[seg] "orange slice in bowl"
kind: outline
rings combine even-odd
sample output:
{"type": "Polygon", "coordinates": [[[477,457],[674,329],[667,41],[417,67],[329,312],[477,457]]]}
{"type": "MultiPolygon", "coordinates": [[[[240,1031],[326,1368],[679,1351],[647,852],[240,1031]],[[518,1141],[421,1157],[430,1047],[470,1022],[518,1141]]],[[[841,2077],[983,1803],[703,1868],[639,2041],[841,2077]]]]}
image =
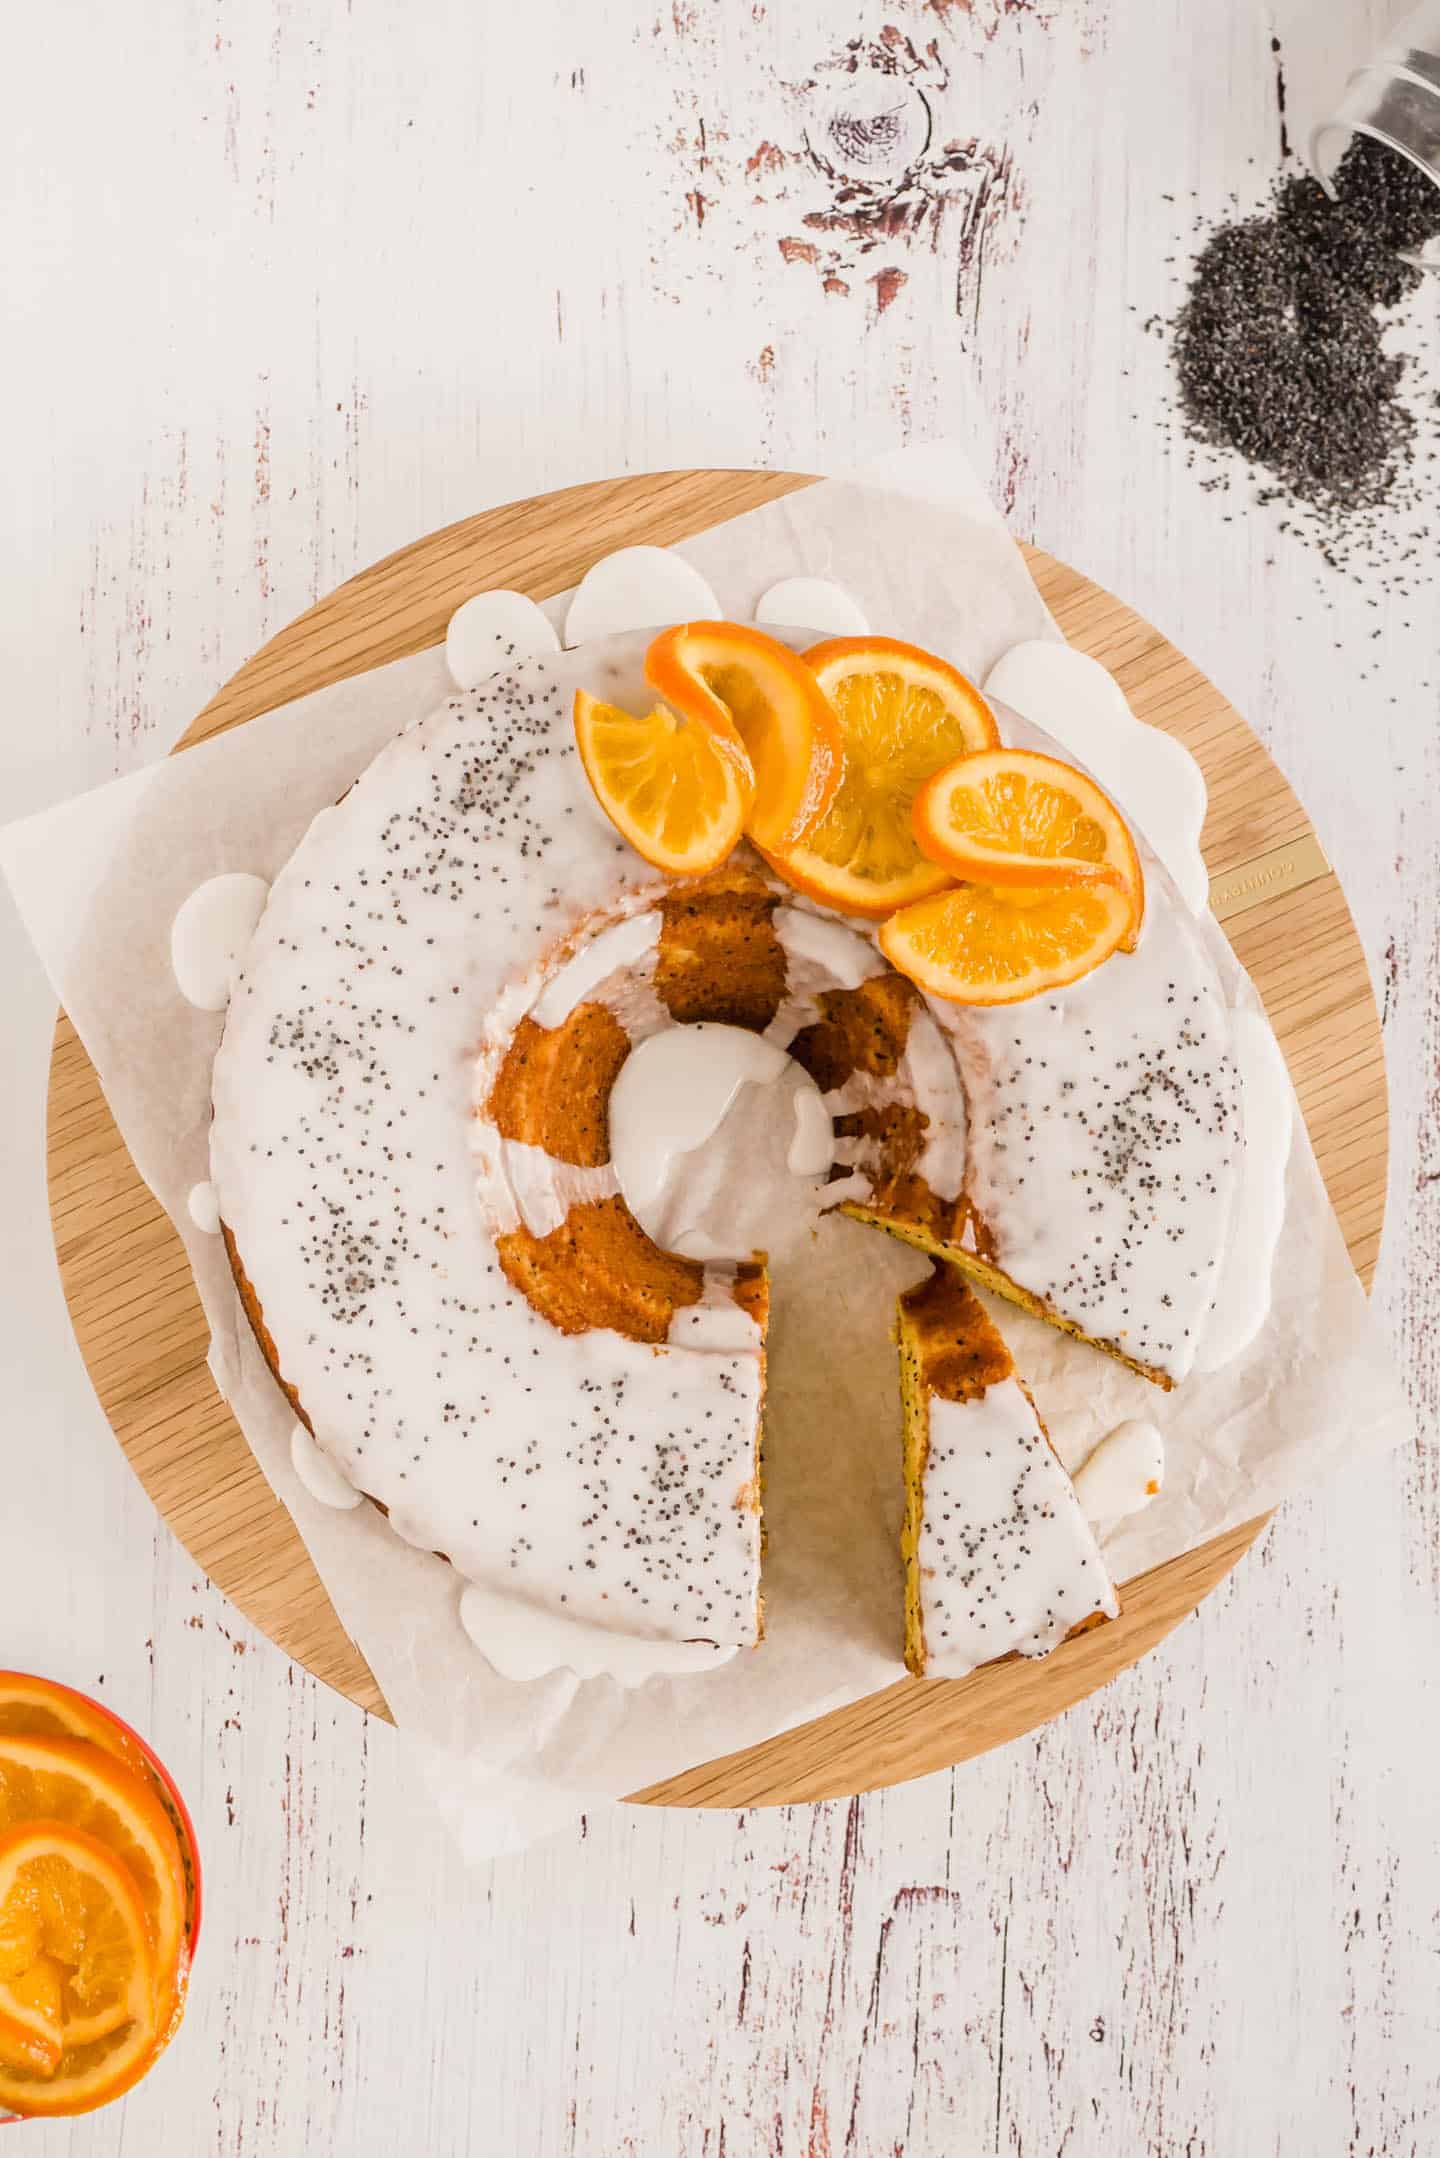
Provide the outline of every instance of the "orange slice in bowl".
{"type": "Polygon", "coordinates": [[[1079,981],[1118,949],[1132,922],[1130,895],[1118,885],[1100,880],[1067,886],[1013,887],[1004,892],[991,885],[963,884],[895,913],[880,929],[877,941],[890,962],[925,991],[944,1000],[973,1005],[1000,1005],[1024,1001],[1079,981]]]}
{"type": "Polygon", "coordinates": [[[0,1833],[37,1818],[76,1828],[98,1842],[125,1865],[139,1893],[152,1945],[158,2027],[168,2032],[183,1991],[186,1917],[186,1880],[179,1844],[171,1818],[153,1784],[122,1761],[89,1742],[80,1739],[0,1733],[0,1833]]]}
{"type": "Polygon", "coordinates": [[[878,919],[944,888],[953,875],[926,859],[915,842],[912,807],[923,781],[961,755],[998,744],[994,717],[975,686],[945,661],[907,644],[879,636],[829,640],[805,654],[835,713],[844,749],[844,773],[831,805],[800,841],[762,850],[780,875],[812,897],[842,911],[878,919]]]}
{"type": "Polygon", "coordinates": [[[595,795],[618,831],[647,862],[674,875],[699,875],[720,865],[738,842],[754,792],[753,772],[739,736],[675,714],[661,705],[639,718],[580,690],[575,696],[574,725],[580,755],[595,795]]]}
{"type": "Polygon", "coordinates": [[[1058,759],[1033,751],[998,748],[965,756],[934,774],[921,786],[914,803],[914,833],[922,853],[956,878],[1008,888],[1109,882],[1131,896],[1134,918],[1124,943],[1133,948],[1143,912],[1144,879],[1135,843],[1117,807],[1089,776],[1058,759]]]}
{"type": "Polygon", "coordinates": [[[15,2068],[44,2077],[52,2076],[64,2052],[64,2001],[65,1967],[46,1953],[23,1949],[27,1961],[10,1976],[3,1975],[16,1959],[14,1940],[7,1935],[5,1915],[0,1907],[0,2069],[15,2068]]]}
{"type": "Polygon", "coordinates": [[[0,1833],[0,2103],[24,2115],[80,2113],[117,2096],[146,2071],[161,2043],[148,1918],[129,1869],[100,1841],[65,1823],[31,1820],[0,1833]],[[16,2032],[26,2034],[29,2049],[14,2045],[16,2032]]]}
{"type": "Polygon", "coordinates": [[[647,681],[677,710],[718,730],[731,723],[743,742],[754,771],[755,793],[745,827],[763,847],[778,848],[802,839],[829,806],[842,780],[843,749],[839,723],[808,664],[777,640],[750,626],[723,621],[682,624],[655,638],[646,655],[647,681]]]}
{"type": "Polygon", "coordinates": [[[0,1734],[12,1732],[38,1736],[67,1736],[88,1740],[123,1760],[140,1775],[149,1774],[145,1758],[139,1746],[101,1707],[66,1686],[30,1674],[0,1670],[0,1734]]]}

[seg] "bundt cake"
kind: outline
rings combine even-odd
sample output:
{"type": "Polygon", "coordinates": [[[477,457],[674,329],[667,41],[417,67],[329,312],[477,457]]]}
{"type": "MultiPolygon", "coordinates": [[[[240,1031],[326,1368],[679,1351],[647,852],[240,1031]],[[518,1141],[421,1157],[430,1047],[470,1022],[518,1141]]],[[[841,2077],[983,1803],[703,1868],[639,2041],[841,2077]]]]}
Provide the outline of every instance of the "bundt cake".
{"type": "MultiPolygon", "coordinates": [[[[231,1004],[213,1078],[212,1172],[238,1283],[266,1357],[329,1459],[413,1541],[514,1602],[621,1635],[732,1651],[760,1634],[760,1424],[764,1387],[769,1213],[803,1223],[837,1205],[944,1259],[1168,1386],[1188,1371],[1216,1288],[1241,1148],[1224,1001],[1200,936],[1154,863],[1141,946],[1057,997],[984,1011],[930,1000],[884,961],[869,923],[843,921],[788,889],[747,846],[711,875],[681,883],[657,874],[624,844],[592,799],[575,754],[569,712],[578,687],[639,704],[647,637],[631,635],[517,665],[406,729],[315,822],[275,882],[231,1004]],[[782,1051],[769,1101],[795,1126],[789,1159],[804,1205],[727,1207],[731,1248],[712,1220],[638,1211],[612,1149],[611,1100],[635,1050],[672,1028],[739,1030],[782,1051]],[[831,1129],[816,1145],[816,1091],[831,1129]]],[[[1012,1406],[1025,1398],[1008,1373],[986,1390],[1012,1406]]],[[[1012,1438],[1039,1431],[1027,1403],[1012,1438]]],[[[944,1273],[947,1316],[964,1292],[944,1273]]]]}

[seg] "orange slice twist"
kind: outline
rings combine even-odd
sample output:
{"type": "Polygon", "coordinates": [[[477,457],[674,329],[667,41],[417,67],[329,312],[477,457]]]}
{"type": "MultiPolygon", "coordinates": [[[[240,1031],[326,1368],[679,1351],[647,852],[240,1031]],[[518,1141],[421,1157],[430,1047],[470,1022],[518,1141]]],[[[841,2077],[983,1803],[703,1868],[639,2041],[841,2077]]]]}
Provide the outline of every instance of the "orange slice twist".
{"type": "Polygon", "coordinates": [[[164,2039],[157,2004],[149,1917],[127,1866],[105,1844],[69,1823],[35,1819],[0,1832],[0,2105],[24,2115],[73,2114],[91,2109],[121,2094],[147,2070],[164,2039]]]}
{"type": "Polygon", "coordinates": [[[809,895],[839,910],[877,919],[943,889],[952,875],[922,855],[913,830],[913,806],[922,783],[958,757],[999,743],[994,716],[975,686],[944,660],[895,639],[868,636],[827,640],[804,655],[835,714],[844,750],[844,774],[828,808],[799,841],[772,848],[757,840],[778,874],[809,895]]]}
{"type": "Polygon", "coordinates": [[[962,757],[928,778],[916,795],[913,816],[915,840],[926,857],[955,877],[1006,889],[1108,882],[1129,893],[1134,921],[1123,943],[1133,949],[1144,907],[1144,877],[1132,835],[1114,803],[1089,776],[1056,758],[1038,752],[997,748],[962,757]]]}
{"type": "Polygon", "coordinates": [[[729,723],[739,733],[754,771],[755,791],[745,827],[762,846],[776,849],[800,841],[827,810],[841,782],[844,753],[839,723],[811,668],[784,644],[753,627],[723,621],[682,624],[655,638],[646,655],[645,670],[650,685],[677,710],[719,732],[729,723]]]}

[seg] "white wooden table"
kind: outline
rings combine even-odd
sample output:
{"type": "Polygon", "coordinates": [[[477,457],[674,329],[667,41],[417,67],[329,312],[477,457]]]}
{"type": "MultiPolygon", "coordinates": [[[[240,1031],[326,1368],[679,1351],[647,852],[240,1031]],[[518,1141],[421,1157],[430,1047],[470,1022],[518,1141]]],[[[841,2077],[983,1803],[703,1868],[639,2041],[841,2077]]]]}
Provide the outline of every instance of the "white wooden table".
{"type": "Polygon", "coordinates": [[[1257,1556],[1146,1664],[1039,1736],[952,1774],[851,1804],[734,1816],[615,1812],[524,1857],[466,1876],[408,1774],[403,1741],[318,1687],[240,1622],[155,1521],[87,1392],[54,1283],[41,1181],[41,1085],[50,1009],[6,914],[1,1374],[0,1657],[96,1689],[154,1737],[195,1804],[208,1869],[208,1923],[184,2034],[153,2078],[113,2113],[14,2132],[33,2153],[789,2158],[1434,2153],[1440,2136],[1440,1838],[1439,1140],[1437,583],[1406,598],[1340,581],[1237,494],[1206,494],[1164,419],[1166,352],[1140,325],[1173,305],[1195,213],[1257,194],[1279,159],[1281,70],[1295,136],[1393,10],[1365,0],[891,0],[835,12],[817,0],[529,0],[518,9],[463,0],[53,0],[9,22],[0,91],[8,300],[0,813],[38,806],[158,754],[229,670],[308,601],[392,546],[497,499],[625,467],[732,462],[821,467],[945,431],[975,383],[996,431],[995,487],[1014,523],[1148,612],[1214,676],[1285,762],[1346,882],[1383,997],[1394,1106],[1391,1215],[1379,1294],[1417,1403],[1421,1448],[1287,1507],[1257,1556]],[[813,157],[848,95],[895,110],[896,159],[932,135],[905,233],[885,232],[886,173],[846,201],[813,157]]]}

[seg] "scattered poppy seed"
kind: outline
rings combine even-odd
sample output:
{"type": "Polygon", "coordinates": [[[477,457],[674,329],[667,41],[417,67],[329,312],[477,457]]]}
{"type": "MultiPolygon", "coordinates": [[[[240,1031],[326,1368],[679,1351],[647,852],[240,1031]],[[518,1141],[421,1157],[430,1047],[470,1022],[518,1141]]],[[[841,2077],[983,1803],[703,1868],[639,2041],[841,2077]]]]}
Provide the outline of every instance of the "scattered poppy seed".
{"type": "Polygon", "coordinates": [[[1369,138],[1355,137],[1334,175],[1336,202],[1309,176],[1290,175],[1276,183],[1268,211],[1222,226],[1207,239],[1193,265],[1186,297],[1173,324],[1173,349],[1184,428],[1192,440],[1235,453],[1275,483],[1262,489],[1262,501],[1285,500],[1318,516],[1333,537],[1357,515],[1406,500],[1403,478],[1416,453],[1417,417],[1401,398],[1408,362],[1383,344],[1393,313],[1427,275],[1399,257],[1440,233],[1440,189],[1409,161],[1369,138]]]}

